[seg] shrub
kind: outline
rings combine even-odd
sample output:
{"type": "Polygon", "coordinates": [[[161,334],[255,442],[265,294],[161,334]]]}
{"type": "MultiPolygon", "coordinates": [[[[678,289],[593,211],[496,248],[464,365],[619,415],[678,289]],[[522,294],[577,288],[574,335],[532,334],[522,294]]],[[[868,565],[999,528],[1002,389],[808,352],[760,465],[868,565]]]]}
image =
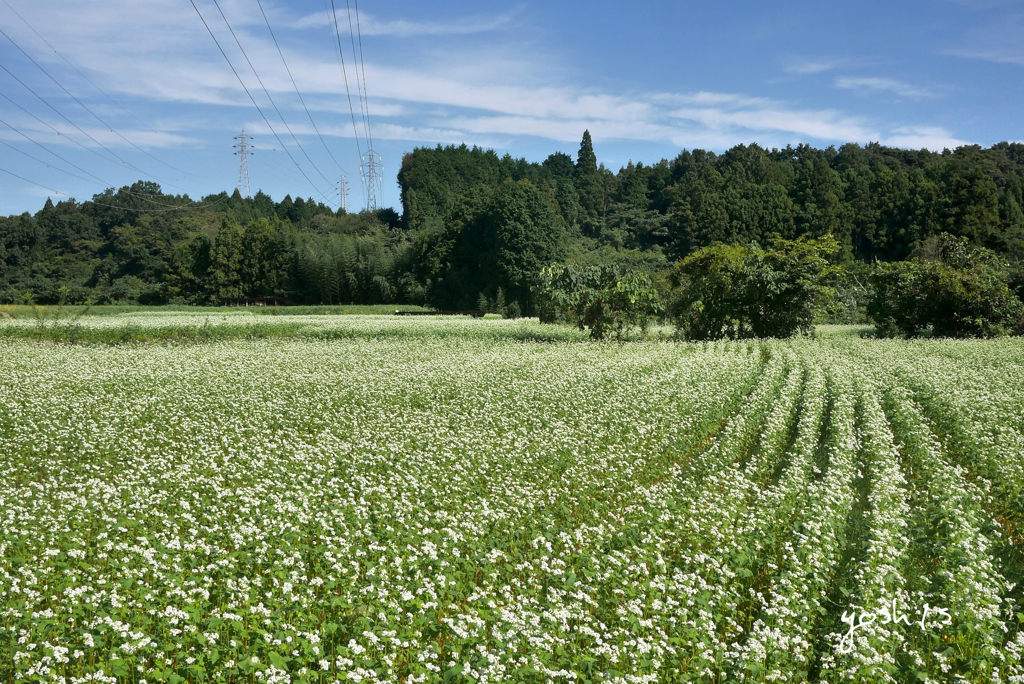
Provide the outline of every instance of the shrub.
{"type": "Polygon", "coordinates": [[[830,235],[819,239],[775,240],[767,251],[755,244],[749,247],[719,244],[699,250],[677,263],[672,280],[679,289],[672,310],[680,333],[688,339],[697,340],[750,337],[789,337],[799,332],[809,332],[817,315],[831,307],[835,300],[835,290],[831,284],[841,271],[827,260],[839,252],[839,245],[830,235]]]}
{"type": "Polygon", "coordinates": [[[937,337],[995,337],[1024,330],[1024,306],[1010,288],[1008,269],[990,250],[970,247],[966,239],[943,234],[925,244],[911,261],[877,264],[871,277],[875,293],[868,307],[868,314],[875,320],[877,335],[884,337],[915,337],[930,329],[937,337]]]}
{"type": "Polygon", "coordinates": [[[592,338],[603,339],[613,332],[620,338],[628,329],[638,327],[645,332],[651,318],[661,315],[663,307],[661,298],[649,274],[636,271],[623,272],[615,265],[593,266],[555,265],[543,270],[540,277],[540,308],[542,322],[551,322],[559,316],[585,330],[589,330],[592,338]]]}

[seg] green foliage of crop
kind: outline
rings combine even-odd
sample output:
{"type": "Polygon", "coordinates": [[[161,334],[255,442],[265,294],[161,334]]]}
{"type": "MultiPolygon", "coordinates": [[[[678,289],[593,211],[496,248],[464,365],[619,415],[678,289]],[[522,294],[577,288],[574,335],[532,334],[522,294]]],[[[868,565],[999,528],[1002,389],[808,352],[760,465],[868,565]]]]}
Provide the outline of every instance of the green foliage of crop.
{"type": "MultiPolygon", "coordinates": [[[[80,317],[85,329],[243,327],[254,321],[295,329],[275,339],[214,339],[187,344],[73,345],[0,338],[0,681],[140,683],[429,682],[1013,682],[1024,676],[1024,343],[1020,340],[864,340],[851,328],[825,327],[817,340],[590,343],[582,330],[524,320],[232,315],[172,313],[80,317]],[[881,615],[882,608],[911,616],[908,624],[878,619],[857,629],[854,648],[846,651],[844,613],[881,615]],[[918,626],[924,605],[949,612],[949,624],[933,612],[918,626]]],[[[13,320],[0,326],[33,328],[33,320],[13,320]]]]}

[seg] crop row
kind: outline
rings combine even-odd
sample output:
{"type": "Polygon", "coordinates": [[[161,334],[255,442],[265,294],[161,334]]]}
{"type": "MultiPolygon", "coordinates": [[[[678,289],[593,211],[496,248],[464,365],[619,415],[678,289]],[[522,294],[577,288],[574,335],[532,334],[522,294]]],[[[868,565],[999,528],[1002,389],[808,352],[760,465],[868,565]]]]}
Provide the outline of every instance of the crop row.
{"type": "Polygon", "coordinates": [[[460,338],[425,334],[354,337],[344,342],[229,342],[190,347],[80,348],[0,341],[0,660],[0,681],[215,682],[401,681],[406,682],[1024,681],[1021,606],[1024,463],[1018,380],[1024,382],[1024,347],[1006,340],[999,355],[979,343],[880,343],[850,339],[763,343],[605,345],[510,342],[499,334],[460,338]]]}

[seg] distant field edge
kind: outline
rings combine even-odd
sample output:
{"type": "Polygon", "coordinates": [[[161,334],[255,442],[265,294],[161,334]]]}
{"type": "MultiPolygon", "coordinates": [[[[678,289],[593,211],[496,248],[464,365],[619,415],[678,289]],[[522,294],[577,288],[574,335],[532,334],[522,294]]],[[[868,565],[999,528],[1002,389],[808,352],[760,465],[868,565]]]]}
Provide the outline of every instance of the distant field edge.
{"type": "Polygon", "coordinates": [[[49,317],[60,315],[69,315],[104,316],[147,313],[181,313],[216,314],[244,312],[252,314],[273,316],[288,315],[394,315],[396,311],[421,312],[431,312],[429,308],[414,305],[394,304],[362,305],[301,305],[279,306],[210,306],[166,305],[96,305],[87,307],[83,305],[70,305],[61,307],[57,305],[20,305],[0,304],[0,312],[5,312],[13,318],[35,318],[40,316],[49,317]]]}

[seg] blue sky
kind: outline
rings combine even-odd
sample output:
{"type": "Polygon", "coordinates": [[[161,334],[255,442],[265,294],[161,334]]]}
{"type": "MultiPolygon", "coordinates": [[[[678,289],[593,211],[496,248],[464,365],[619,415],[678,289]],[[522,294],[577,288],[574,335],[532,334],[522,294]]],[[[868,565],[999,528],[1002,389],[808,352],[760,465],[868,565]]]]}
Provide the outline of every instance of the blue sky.
{"type": "MultiPolygon", "coordinates": [[[[539,161],[555,150],[575,154],[584,128],[592,130],[598,159],[615,170],[630,160],[654,162],[697,147],[719,151],[751,141],[770,147],[806,142],[818,146],[856,142],[932,149],[1024,139],[1024,1],[983,0],[819,2],[492,2],[363,0],[359,5],[371,132],[385,169],[382,206],[399,205],[396,175],[403,154],[418,146],[467,142],[539,161]]],[[[219,0],[224,13],[299,144],[293,141],[233,40],[212,0],[194,0],[282,141],[277,140],[232,73],[188,0],[0,0],[0,28],[55,78],[51,80],[7,39],[0,35],[0,66],[0,130],[0,167],[25,179],[0,172],[0,214],[36,211],[48,196],[88,198],[108,185],[120,186],[141,178],[159,181],[165,190],[198,196],[236,187],[239,167],[231,145],[243,126],[256,137],[257,154],[249,161],[252,191],[336,200],[334,185],[344,172],[352,187],[350,206],[362,208],[357,142],[324,0],[261,0],[318,132],[312,130],[255,0],[219,0]],[[52,109],[14,79],[42,96],[52,109]]],[[[344,0],[336,0],[355,104],[351,48],[344,0]]],[[[358,149],[367,148],[360,119],[358,149]]]]}

